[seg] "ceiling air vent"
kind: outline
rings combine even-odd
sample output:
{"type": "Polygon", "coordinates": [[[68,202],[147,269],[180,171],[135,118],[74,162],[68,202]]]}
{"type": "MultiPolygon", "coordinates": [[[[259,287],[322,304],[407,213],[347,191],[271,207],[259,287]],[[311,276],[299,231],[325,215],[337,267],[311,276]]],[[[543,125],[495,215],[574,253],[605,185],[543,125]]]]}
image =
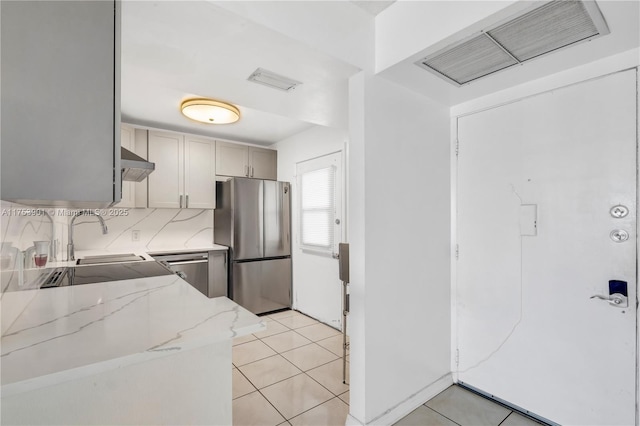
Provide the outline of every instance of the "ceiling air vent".
{"type": "Polygon", "coordinates": [[[449,46],[415,63],[443,78],[456,86],[460,86],[499,71],[562,48],[603,35],[609,34],[609,30],[595,1],[554,0],[535,7],[470,37],[449,46]]]}
{"type": "Polygon", "coordinates": [[[249,81],[252,81],[266,86],[285,91],[289,91],[295,89],[298,85],[302,84],[301,82],[291,79],[267,70],[258,67],[248,78],[249,81]]]}

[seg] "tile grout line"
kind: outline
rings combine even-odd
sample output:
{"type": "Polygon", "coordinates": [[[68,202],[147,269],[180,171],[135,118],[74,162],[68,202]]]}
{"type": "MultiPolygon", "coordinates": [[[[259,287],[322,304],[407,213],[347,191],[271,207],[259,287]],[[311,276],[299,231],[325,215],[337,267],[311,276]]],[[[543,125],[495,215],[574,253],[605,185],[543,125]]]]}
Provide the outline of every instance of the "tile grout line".
{"type": "MultiPolygon", "coordinates": [[[[336,394],[321,383],[305,372],[302,372],[305,374],[311,379],[317,383],[332,394],[335,397],[339,397],[336,394]]],[[[349,389],[347,390],[350,390],[350,386],[349,389]]],[[[345,385],[348,386],[350,385],[345,385]]],[[[310,369],[309,371],[311,371],[310,369]]]]}
{"type": "MultiPolygon", "coordinates": [[[[304,370],[294,364],[290,360],[283,356],[283,358],[284,358],[291,363],[297,368],[306,373],[308,371],[321,367],[337,360],[342,359],[341,357],[331,360],[313,367],[307,370],[304,370]]],[[[293,349],[289,351],[285,351],[285,352],[289,352],[303,347],[309,346],[315,343],[316,342],[312,342],[312,343],[302,346],[293,349]]],[[[336,355],[329,351],[329,352],[335,356],[338,356],[336,355]]],[[[318,345],[321,349],[323,347],[319,345],[318,345]]],[[[282,352],[278,354],[282,355],[282,352]]]]}
{"type": "Polygon", "coordinates": [[[350,406],[336,396],[334,395],[333,397],[302,412],[288,419],[285,419],[288,421],[293,419],[316,408],[331,401],[336,398],[340,400],[341,402],[346,404],[348,406],[350,406]]]}
{"type": "MultiPolygon", "coordinates": [[[[270,358],[280,355],[284,360],[288,362],[300,371],[300,372],[289,377],[277,381],[263,387],[259,389],[244,373],[240,368],[236,368],[250,383],[255,389],[255,390],[259,391],[266,388],[285,381],[297,376],[304,374],[308,376],[312,380],[331,393],[334,397],[338,397],[346,392],[350,391],[350,388],[343,392],[339,394],[334,393],[334,392],[327,388],[315,379],[309,375],[303,370],[298,367],[279,353],[247,364],[242,365],[245,366],[270,358]]],[[[340,359],[339,357],[338,359],[330,361],[324,364],[323,364],[306,371],[310,371],[340,359]]]]}
{"type": "Polygon", "coordinates": [[[259,390],[255,387],[255,385],[239,370],[237,371],[250,383],[254,390],[247,393],[243,395],[238,396],[234,398],[232,398],[232,402],[237,399],[241,398],[254,392],[259,390]]]}
{"type": "MultiPolygon", "coordinates": [[[[285,419],[285,422],[289,422],[285,415],[283,415],[265,395],[258,388],[254,386],[252,382],[239,370],[242,375],[253,385],[256,390],[255,391],[259,393],[276,411],[279,415],[280,414],[283,419],[285,419]]],[[[281,422],[276,424],[279,425],[283,423],[281,422]]]]}
{"type": "MultiPolygon", "coordinates": [[[[285,421],[276,425],[291,424],[290,420],[333,400],[337,399],[348,407],[351,405],[339,397],[351,391],[349,385],[347,390],[339,394],[334,393],[308,374],[306,372],[319,368],[328,364],[342,359],[342,356],[336,354],[329,349],[317,343],[335,337],[331,336],[315,341],[306,337],[301,334],[296,332],[297,329],[291,328],[270,317],[271,320],[276,322],[286,328],[287,330],[267,336],[260,337],[253,335],[254,337],[276,353],[275,354],[238,366],[232,363],[232,370],[235,368],[251,385],[255,390],[234,399],[234,400],[250,394],[254,392],[258,392],[276,411],[285,421]],[[301,372],[282,380],[270,384],[262,388],[263,389],[292,378],[303,374],[329,392],[332,397],[327,400],[289,418],[279,411],[271,401],[266,396],[240,369],[240,368],[275,356],[278,355],[285,360],[295,368],[301,372]],[[304,371],[288,359],[281,354],[288,352],[316,343],[317,347],[325,350],[337,358],[304,371]],[[263,341],[263,339],[285,333],[288,331],[294,331],[298,335],[310,341],[309,343],[281,352],[272,347],[268,343],[263,341]]],[[[296,312],[314,320],[317,323],[297,328],[303,328],[313,326],[319,324],[327,325],[320,322],[297,311],[292,310],[292,312],[296,312]]],[[[235,346],[253,342],[252,340],[235,346]]]]}
{"type": "MultiPolygon", "coordinates": [[[[303,370],[299,367],[294,364],[280,353],[276,351],[276,354],[268,357],[257,360],[247,364],[241,365],[244,366],[249,365],[256,362],[262,361],[269,358],[279,355],[280,356],[300,371],[300,373],[281,380],[268,385],[263,387],[262,389],[271,386],[289,379],[296,376],[300,374],[304,374],[317,383],[336,397],[342,394],[337,395],[329,389],[327,388],[307,373],[309,371],[319,368],[328,364],[336,361],[342,359],[341,357],[335,359],[319,365],[312,368],[308,370],[303,370]]],[[[304,346],[308,346],[316,342],[314,342],[304,346]]],[[[249,381],[253,384],[249,378],[245,376],[249,381]]],[[[345,393],[350,390],[350,386],[348,390],[342,393],[345,393]]],[[[236,368],[242,373],[238,367],[236,368]]],[[[253,386],[258,390],[257,386],[253,386]]],[[[298,348],[294,348],[293,350],[298,348]]]]}
{"type": "MultiPolygon", "coordinates": [[[[263,386],[262,388],[258,388],[243,372],[239,370],[248,381],[253,385],[256,390],[260,390],[282,382],[297,376],[301,374],[304,374],[304,371],[297,369],[301,371],[298,371],[300,372],[288,377],[269,384],[270,385],[263,386]]],[[[281,354],[276,354],[279,355],[281,354]]]]}
{"type": "Polygon", "coordinates": [[[447,419],[455,424],[459,426],[461,426],[461,425],[443,414],[436,410],[430,407],[426,406],[426,402],[422,405],[424,406],[428,409],[447,419]]]}
{"type": "MultiPolygon", "coordinates": [[[[288,332],[284,332],[282,333],[277,334],[263,338],[258,339],[264,342],[263,343],[279,354],[282,353],[268,343],[262,340],[265,339],[278,335],[283,334],[288,332]]],[[[309,345],[309,344],[314,343],[300,334],[296,333],[299,336],[305,339],[305,340],[309,340],[309,343],[303,344],[303,345],[291,348],[284,351],[282,352],[286,352],[297,349],[297,348],[309,345]]],[[[295,333],[295,330],[288,330],[290,331],[295,333]]]]}
{"type": "Polygon", "coordinates": [[[513,411],[510,411],[508,415],[496,426],[498,426],[502,425],[506,420],[507,418],[511,416],[512,413],[513,415],[513,411]]]}

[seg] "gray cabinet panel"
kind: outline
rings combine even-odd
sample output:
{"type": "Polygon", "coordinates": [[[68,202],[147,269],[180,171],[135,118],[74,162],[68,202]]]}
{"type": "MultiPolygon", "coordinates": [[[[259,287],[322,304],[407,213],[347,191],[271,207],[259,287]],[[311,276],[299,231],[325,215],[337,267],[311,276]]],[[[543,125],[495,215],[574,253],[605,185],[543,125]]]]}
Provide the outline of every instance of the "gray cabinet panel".
{"type": "Polygon", "coordinates": [[[275,150],[258,148],[254,147],[249,147],[248,153],[249,157],[250,177],[253,178],[260,179],[277,180],[277,151],[275,150]]]}
{"type": "Polygon", "coordinates": [[[228,296],[228,279],[227,256],[227,251],[211,251],[209,254],[209,288],[208,293],[209,297],[213,297],[228,296]]]}
{"type": "Polygon", "coordinates": [[[76,1],[72,2],[26,1],[3,1],[1,7],[1,134],[1,163],[2,199],[37,205],[67,205],[81,207],[105,206],[120,200],[119,45],[119,13],[113,1],[76,1]]]}

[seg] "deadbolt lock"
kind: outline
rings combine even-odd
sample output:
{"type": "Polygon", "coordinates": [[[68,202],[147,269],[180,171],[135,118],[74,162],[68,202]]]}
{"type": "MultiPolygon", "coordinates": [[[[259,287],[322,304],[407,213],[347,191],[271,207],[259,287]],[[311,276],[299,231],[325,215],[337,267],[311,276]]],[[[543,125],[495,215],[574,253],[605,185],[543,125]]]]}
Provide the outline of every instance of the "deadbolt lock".
{"type": "Polygon", "coordinates": [[[623,218],[627,216],[629,212],[628,208],[626,206],[620,205],[616,205],[611,208],[610,211],[611,216],[615,218],[623,218]]]}
{"type": "Polygon", "coordinates": [[[619,243],[627,241],[629,238],[629,234],[627,231],[619,229],[615,229],[617,230],[613,230],[610,234],[610,238],[615,242],[619,243]]]}

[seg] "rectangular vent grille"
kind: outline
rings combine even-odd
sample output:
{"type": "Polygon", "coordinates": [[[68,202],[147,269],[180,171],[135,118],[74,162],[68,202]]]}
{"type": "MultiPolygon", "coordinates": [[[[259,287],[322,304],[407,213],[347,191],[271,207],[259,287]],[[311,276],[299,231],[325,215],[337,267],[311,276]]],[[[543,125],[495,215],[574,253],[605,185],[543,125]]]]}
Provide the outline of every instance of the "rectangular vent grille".
{"type": "Polygon", "coordinates": [[[589,16],[582,2],[578,1],[564,1],[551,2],[488,32],[488,34],[513,55],[522,62],[563,47],[594,36],[599,34],[598,30],[589,16]]]}
{"type": "Polygon", "coordinates": [[[479,35],[457,46],[442,52],[423,61],[422,64],[435,70],[443,75],[459,84],[463,84],[481,77],[517,64],[519,63],[503,50],[498,47],[495,43],[484,34],[479,35]]]}
{"type": "Polygon", "coordinates": [[[447,47],[417,62],[416,64],[459,86],[515,65],[579,42],[610,33],[597,5],[592,1],[566,0],[555,0],[546,3],[472,37],[447,47]]]}
{"type": "Polygon", "coordinates": [[[273,88],[284,91],[289,91],[294,89],[302,83],[298,81],[289,78],[267,70],[258,67],[248,78],[248,80],[273,88]]]}

